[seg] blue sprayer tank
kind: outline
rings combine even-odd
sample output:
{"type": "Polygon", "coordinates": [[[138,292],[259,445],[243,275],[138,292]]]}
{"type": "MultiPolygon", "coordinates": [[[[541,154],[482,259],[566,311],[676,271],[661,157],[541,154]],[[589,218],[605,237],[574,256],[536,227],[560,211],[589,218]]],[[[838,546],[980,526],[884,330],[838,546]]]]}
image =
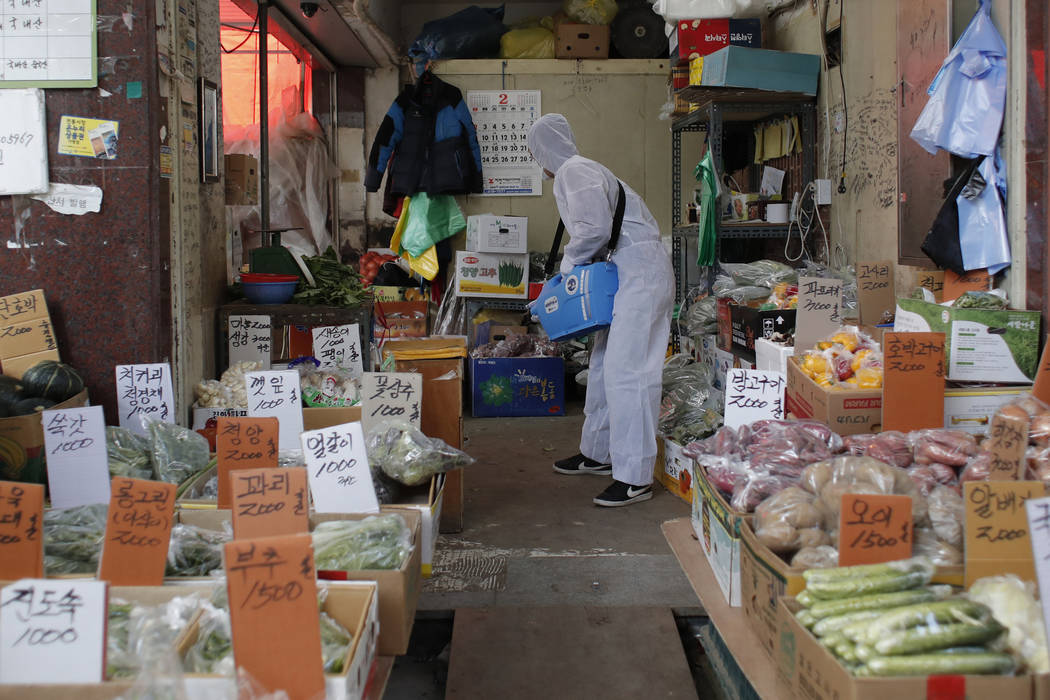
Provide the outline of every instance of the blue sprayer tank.
{"type": "Polygon", "coordinates": [[[618,288],[618,278],[615,264],[611,262],[599,262],[574,267],[571,272],[565,275],[559,274],[545,283],[538,297],[532,305],[532,313],[537,316],[549,337],[554,340],[566,340],[587,335],[610,325],[613,315],[614,298],[618,288]]]}

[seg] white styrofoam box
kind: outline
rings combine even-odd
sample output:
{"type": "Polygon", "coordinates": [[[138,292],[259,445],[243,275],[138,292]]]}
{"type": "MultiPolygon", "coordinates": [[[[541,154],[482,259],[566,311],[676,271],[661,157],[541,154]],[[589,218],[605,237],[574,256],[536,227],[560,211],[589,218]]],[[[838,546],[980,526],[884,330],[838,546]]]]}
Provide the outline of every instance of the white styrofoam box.
{"type": "Polygon", "coordinates": [[[467,220],[466,237],[466,250],[474,252],[501,253],[527,253],[527,217],[517,217],[486,214],[469,216],[467,220]]]}
{"type": "Polygon", "coordinates": [[[786,375],[788,358],[794,355],[795,347],[776,343],[764,338],[755,339],[756,369],[767,371],[778,371],[786,375]]]}
{"type": "Polygon", "coordinates": [[[986,434],[992,418],[1001,407],[1015,400],[1023,393],[1031,391],[1031,385],[1020,385],[1020,386],[989,388],[946,388],[944,404],[944,427],[968,432],[977,435],[986,434]]]}

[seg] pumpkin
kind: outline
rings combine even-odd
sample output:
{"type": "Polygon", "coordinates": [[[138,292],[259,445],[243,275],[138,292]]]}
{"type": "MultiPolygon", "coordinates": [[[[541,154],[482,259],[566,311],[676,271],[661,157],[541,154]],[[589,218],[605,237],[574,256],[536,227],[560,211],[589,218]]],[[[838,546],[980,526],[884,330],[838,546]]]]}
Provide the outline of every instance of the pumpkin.
{"type": "Polygon", "coordinates": [[[23,416],[37,413],[55,406],[56,402],[50,399],[44,398],[30,398],[17,401],[12,407],[11,412],[13,416],[23,416]]]}
{"type": "MultiPolygon", "coordinates": [[[[24,388],[20,381],[8,376],[0,376],[0,411],[10,411],[10,407],[15,403],[25,397],[24,388]]],[[[0,413],[0,416],[8,414],[0,413]]]]}
{"type": "Polygon", "coordinates": [[[84,382],[78,373],[69,365],[53,360],[43,360],[25,371],[21,380],[26,396],[45,398],[58,403],[68,400],[82,391],[84,387],[84,382]]]}

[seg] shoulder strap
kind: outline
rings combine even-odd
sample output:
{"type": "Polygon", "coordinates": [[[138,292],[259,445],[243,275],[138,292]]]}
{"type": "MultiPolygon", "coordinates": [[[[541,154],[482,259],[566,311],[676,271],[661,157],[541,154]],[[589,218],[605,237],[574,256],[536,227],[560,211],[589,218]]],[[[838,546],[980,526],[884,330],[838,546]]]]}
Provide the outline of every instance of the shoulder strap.
{"type": "MultiPolygon", "coordinates": [[[[614,214],[610,238],[607,247],[610,254],[614,251],[618,243],[625,211],[626,201],[625,191],[621,182],[617,179],[618,189],[618,194],[616,208],[614,214]]],[[[549,278],[553,270],[555,260],[561,246],[561,242],[565,229],[564,221],[559,220],[551,249],[544,268],[545,277],[549,278]]]]}

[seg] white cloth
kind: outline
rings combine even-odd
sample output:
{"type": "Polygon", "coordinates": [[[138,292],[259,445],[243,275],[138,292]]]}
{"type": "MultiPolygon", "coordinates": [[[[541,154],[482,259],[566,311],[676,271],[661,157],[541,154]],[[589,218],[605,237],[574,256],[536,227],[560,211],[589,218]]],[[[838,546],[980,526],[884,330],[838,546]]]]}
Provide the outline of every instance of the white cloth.
{"type": "MultiPolygon", "coordinates": [[[[657,449],[656,434],[661,396],[662,368],[667,346],[674,291],[674,278],[669,255],[660,240],[657,223],[639,195],[624,184],[626,203],[620,240],[612,257],[617,267],[619,285],[610,328],[596,334],[590,358],[581,452],[590,459],[612,462],[614,479],[637,486],[651,484],[657,449]]],[[[564,273],[576,265],[587,263],[604,255],[609,240],[618,192],[616,177],[601,164],[578,155],[571,129],[562,114],[546,114],[536,121],[528,133],[530,151],[543,168],[555,174],[554,195],[569,237],[561,268],[564,273]]]]}

